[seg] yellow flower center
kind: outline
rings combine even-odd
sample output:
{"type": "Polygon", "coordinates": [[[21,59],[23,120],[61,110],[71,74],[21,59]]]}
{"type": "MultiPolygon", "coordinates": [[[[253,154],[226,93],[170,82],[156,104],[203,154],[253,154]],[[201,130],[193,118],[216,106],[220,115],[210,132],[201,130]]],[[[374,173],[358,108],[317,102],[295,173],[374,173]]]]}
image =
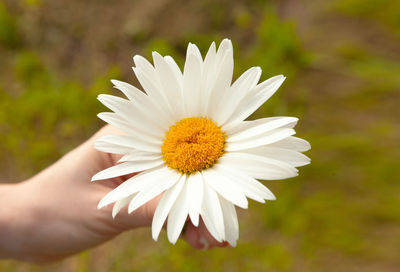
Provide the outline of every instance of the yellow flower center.
{"type": "Polygon", "coordinates": [[[214,165],[221,156],[223,154],[225,142],[225,135],[221,130],[212,120],[202,117],[192,117],[183,119],[172,125],[166,134],[162,146],[162,151],[163,159],[168,167],[175,169],[182,173],[189,174],[208,168],[214,165]]]}

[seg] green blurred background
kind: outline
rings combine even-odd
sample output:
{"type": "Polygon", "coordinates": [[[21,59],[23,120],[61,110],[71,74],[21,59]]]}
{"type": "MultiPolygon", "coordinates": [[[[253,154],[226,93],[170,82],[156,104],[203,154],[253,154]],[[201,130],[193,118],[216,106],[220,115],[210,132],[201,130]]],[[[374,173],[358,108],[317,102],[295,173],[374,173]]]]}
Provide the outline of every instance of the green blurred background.
{"type": "Polygon", "coordinates": [[[267,183],[278,199],[265,205],[251,202],[248,211],[239,211],[241,235],[237,248],[203,252],[193,250],[182,240],[175,247],[168,244],[164,234],[158,243],[152,241],[149,229],[129,232],[100,247],[45,267],[10,261],[0,261],[0,271],[336,271],[400,271],[400,187],[399,178],[400,146],[400,2],[388,0],[230,1],[139,0],[135,1],[79,0],[8,0],[0,2],[0,178],[3,183],[20,181],[42,169],[86,139],[104,124],[95,117],[98,112],[105,110],[95,98],[100,93],[113,93],[110,78],[121,79],[138,85],[131,70],[133,55],[140,54],[149,57],[152,50],[171,55],[182,65],[188,41],[197,43],[204,54],[211,41],[231,37],[235,48],[235,78],[249,67],[259,65],[263,70],[263,79],[282,73],[289,78],[275,96],[256,113],[254,117],[277,115],[298,116],[300,120],[297,130],[299,136],[311,142],[313,148],[307,153],[312,159],[312,164],[300,169],[300,176],[291,180],[267,183]]]}

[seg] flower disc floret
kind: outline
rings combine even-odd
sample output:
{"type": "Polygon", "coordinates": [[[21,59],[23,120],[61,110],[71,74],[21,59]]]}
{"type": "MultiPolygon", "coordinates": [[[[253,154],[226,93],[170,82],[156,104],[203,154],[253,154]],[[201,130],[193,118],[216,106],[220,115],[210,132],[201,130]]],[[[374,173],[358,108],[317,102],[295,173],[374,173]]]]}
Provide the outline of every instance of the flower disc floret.
{"type": "Polygon", "coordinates": [[[225,142],[225,135],[217,125],[212,120],[201,117],[184,118],[171,126],[165,136],[162,146],[163,159],[167,166],[177,170],[182,173],[189,174],[206,169],[214,165],[221,156],[223,154],[225,142]]]}

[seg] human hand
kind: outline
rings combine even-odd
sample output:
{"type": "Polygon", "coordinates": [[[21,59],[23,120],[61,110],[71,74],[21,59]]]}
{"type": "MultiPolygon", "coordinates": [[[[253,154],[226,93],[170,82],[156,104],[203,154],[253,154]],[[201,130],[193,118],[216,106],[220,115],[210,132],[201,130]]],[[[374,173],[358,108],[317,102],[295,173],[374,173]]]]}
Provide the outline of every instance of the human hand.
{"type": "MultiPolygon", "coordinates": [[[[105,126],[89,140],[67,154],[58,161],[37,175],[22,183],[7,187],[7,193],[0,194],[0,233],[2,237],[0,244],[0,257],[7,257],[35,262],[47,262],[59,259],[98,245],[113,238],[124,231],[140,227],[150,226],[154,212],[160,197],[153,199],[130,214],[124,209],[113,219],[111,215],[112,205],[97,211],[97,205],[100,199],[113,189],[126,180],[128,176],[94,182],[90,182],[93,175],[101,170],[116,164],[121,156],[104,153],[94,149],[93,144],[96,139],[104,135],[121,133],[110,126],[105,126]]],[[[188,222],[184,237],[189,244],[195,248],[202,249],[227,246],[227,243],[218,243],[208,232],[202,221],[197,228],[188,222]]]]}

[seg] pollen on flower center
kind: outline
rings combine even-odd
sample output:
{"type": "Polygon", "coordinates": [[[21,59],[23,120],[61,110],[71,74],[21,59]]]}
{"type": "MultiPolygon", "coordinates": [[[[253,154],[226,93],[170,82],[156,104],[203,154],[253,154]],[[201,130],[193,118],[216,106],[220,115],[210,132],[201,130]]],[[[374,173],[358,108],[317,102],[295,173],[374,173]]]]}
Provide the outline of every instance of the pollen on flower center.
{"type": "Polygon", "coordinates": [[[183,119],[172,125],[166,134],[162,146],[162,151],[163,159],[168,167],[175,169],[183,173],[188,174],[208,168],[215,164],[218,159],[223,154],[225,141],[225,135],[221,130],[212,120],[202,117],[192,117],[183,119]]]}

